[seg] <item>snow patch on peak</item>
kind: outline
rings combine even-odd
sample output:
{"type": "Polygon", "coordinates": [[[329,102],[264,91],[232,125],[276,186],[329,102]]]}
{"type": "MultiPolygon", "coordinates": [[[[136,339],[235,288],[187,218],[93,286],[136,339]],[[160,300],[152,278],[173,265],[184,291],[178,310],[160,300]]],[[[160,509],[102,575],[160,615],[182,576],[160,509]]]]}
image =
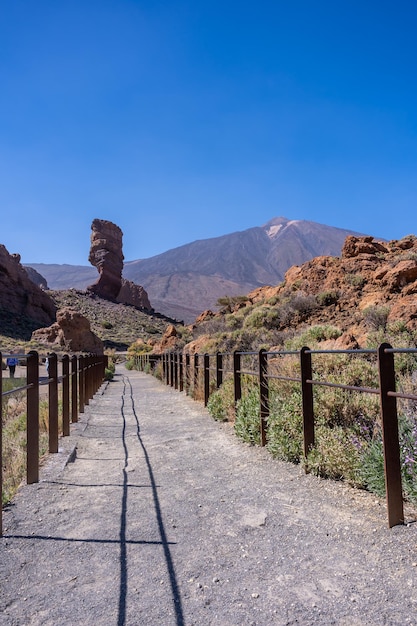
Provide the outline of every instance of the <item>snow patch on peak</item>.
{"type": "Polygon", "coordinates": [[[273,239],[283,227],[282,223],[278,225],[274,225],[270,226],[266,233],[267,234],[269,238],[273,239]]]}
{"type": "Polygon", "coordinates": [[[282,223],[272,223],[276,220],[271,220],[270,224],[264,225],[268,227],[264,230],[269,238],[272,239],[276,238],[278,234],[292,225],[300,223],[303,220],[287,220],[284,218],[278,218],[282,223]]]}

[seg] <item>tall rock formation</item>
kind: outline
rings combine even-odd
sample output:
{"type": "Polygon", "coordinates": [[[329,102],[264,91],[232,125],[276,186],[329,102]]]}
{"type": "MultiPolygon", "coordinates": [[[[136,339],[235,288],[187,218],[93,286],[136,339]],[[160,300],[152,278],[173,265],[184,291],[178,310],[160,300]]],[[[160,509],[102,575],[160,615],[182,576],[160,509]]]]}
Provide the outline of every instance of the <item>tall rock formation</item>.
{"type": "Polygon", "coordinates": [[[120,228],[111,222],[106,220],[94,219],[92,223],[91,244],[88,261],[99,271],[99,278],[95,283],[86,289],[102,298],[112,300],[116,300],[121,288],[123,264],[124,257],[122,251],[122,238],[123,234],[120,228]]]}
{"type": "Polygon", "coordinates": [[[2,322],[2,329],[9,334],[9,327],[12,334],[20,326],[30,331],[55,321],[56,308],[51,298],[41,289],[31,281],[20,261],[20,255],[16,254],[10,255],[5,246],[0,244],[0,318],[2,322]]]}
{"type": "Polygon", "coordinates": [[[106,220],[94,219],[92,223],[91,246],[89,256],[89,262],[99,270],[99,278],[95,283],[87,287],[87,291],[95,294],[104,299],[110,300],[148,310],[152,310],[148,295],[143,287],[122,278],[124,256],[122,250],[122,240],[123,234],[120,228],[111,222],[106,220]]]}

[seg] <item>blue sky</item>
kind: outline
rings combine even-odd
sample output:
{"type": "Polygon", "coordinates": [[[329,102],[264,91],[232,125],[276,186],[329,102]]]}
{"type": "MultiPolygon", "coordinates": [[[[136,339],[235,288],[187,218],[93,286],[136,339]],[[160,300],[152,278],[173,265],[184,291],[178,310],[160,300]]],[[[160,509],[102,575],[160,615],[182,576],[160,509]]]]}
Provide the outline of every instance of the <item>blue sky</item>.
{"type": "Polygon", "coordinates": [[[23,262],[87,264],[92,219],[108,219],[122,227],[125,260],[149,257],[189,242],[261,225],[275,216],[310,220],[394,240],[417,231],[417,6],[415,2],[307,0],[273,1],[51,0],[0,0],[0,241],[11,252],[20,252],[23,262]]]}

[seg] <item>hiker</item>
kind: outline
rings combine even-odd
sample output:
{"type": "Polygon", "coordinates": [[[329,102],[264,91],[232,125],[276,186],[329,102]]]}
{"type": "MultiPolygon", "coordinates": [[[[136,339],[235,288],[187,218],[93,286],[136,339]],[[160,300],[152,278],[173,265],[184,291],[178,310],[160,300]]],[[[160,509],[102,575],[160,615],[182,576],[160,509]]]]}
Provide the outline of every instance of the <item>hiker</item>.
{"type": "Polygon", "coordinates": [[[48,379],[49,377],[49,357],[46,357],[45,363],[47,375],[48,379]]]}
{"type": "Polygon", "coordinates": [[[16,357],[12,356],[15,352],[11,351],[9,356],[6,361],[7,366],[9,369],[9,374],[10,378],[14,378],[16,366],[18,365],[18,360],[16,357]]]}

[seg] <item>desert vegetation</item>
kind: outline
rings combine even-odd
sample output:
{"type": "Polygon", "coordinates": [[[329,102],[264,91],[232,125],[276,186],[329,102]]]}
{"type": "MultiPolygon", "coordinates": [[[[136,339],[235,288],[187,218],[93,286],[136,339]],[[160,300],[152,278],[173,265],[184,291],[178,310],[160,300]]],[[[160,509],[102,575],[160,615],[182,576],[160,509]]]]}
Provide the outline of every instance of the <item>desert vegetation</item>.
{"type": "MultiPolygon", "coordinates": [[[[4,397],[2,411],[3,447],[3,479],[2,504],[9,502],[17,490],[25,474],[26,468],[26,393],[18,389],[26,384],[26,378],[16,378],[12,379],[4,378],[3,383],[3,392],[14,392],[4,397]]],[[[39,456],[40,460],[48,451],[48,400],[40,400],[39,411],[39,425],[40,429],[39,442],[39,456]]]]}

